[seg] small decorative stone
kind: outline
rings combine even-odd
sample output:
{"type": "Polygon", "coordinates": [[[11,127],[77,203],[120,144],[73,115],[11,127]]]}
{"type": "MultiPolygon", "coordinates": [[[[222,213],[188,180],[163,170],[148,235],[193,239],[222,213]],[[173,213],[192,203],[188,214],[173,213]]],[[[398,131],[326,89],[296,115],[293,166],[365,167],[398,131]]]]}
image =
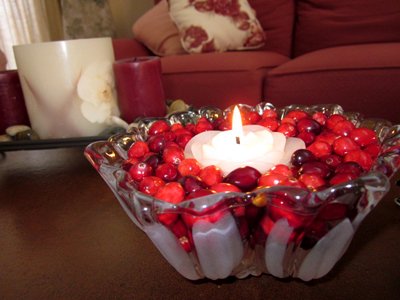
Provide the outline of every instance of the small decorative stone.
{"type": "Polygon", "coordinates": [[[167,113],[170,114],[177,112],[180,112],[187,111],[189,107],[183,100],[179,99],[178,100],[174,100],[168,107],[168,109],[167,113]]]}
{"type": "Polygon", "coordinates": [[[34,130],[30,129],[22,131],[21,131],[16,134],[14,138],[16,139],[14,140],[39,140],[39,136],[38,135],[34,130]]]}
{"type": "Polygon", "coordinates": [[[0,142],[7,142],[12,141],[11,137],[9,135],[3,134],[4,135],[0,135],[0,142]]]}
{"type": "Polygon", "coordinates": [[[20,132],[30,130],[32,129],[29,126],[25,125],[14,125],[7,128],[6,129],[6,134],[10,136],[10,137],[14,137],[20,132]]]}

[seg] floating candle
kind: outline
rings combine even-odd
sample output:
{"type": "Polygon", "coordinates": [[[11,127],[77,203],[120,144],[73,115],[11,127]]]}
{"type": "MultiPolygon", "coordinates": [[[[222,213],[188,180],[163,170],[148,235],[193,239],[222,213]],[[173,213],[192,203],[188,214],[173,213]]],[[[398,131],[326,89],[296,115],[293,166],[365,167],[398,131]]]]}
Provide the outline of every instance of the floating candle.
{"type": "Polygon", "coordinates": [[[305,148],[305,144],[300,138],[287,138],[281,133],[277,132],[273,132],[262,126],[258,125],[252,125],[242,126],[240,113],[237,107],[235,107],[232,125],[232,130],[222,131],[206,131],[193,137],[185,147],[185,157],[190,157],[194,158],[204,167],[210,165],[215,165],[219,167],[225,175],[240,167],[249,166],[258,170],[259,172],[264,173],[276,164],[288,164],[292,153],[298,149],[305,148]]]}

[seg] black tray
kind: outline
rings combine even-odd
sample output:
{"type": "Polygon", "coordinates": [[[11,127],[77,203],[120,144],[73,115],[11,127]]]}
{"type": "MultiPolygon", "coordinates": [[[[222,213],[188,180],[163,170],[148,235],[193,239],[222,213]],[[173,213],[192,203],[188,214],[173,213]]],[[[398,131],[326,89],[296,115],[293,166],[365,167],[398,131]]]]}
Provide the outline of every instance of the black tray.
{"type": "Polygon", "coordinates": [[[53,139],[31,140],[12,141],[6,142],[0,142],[0,152],[23,150],[51,149],[58,148],[78,147],[82,147],[86,146],[92,142],[102,140],[107,140],[109,136],[92,136],[88,137],[67,138],[53,139]]]}

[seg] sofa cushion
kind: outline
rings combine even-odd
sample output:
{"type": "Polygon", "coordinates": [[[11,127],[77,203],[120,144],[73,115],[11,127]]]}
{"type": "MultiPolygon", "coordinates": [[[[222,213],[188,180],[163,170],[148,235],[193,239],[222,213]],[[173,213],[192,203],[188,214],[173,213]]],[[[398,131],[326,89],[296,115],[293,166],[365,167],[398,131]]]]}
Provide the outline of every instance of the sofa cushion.
{"type": "Polygon", "coordinates": [[[400,121],[400,115],[397,109],[392,109],[397,103],[400,96],[400,87],[398,80],[400,73],[400,43],[380,43],[337,47],[315,51],[296,58],[280,66],[269,72],[264,92],[267,100],[277,105],[331,103],[341,104],[346,111],[358,111],[369,117],[385,118],[396,123],[400,121]]]}
{"type": "Polygon", "coordinates": [[[367,43],[390,42],[400,42],[400,0],[355,0],[351,1],[343,0],[299,0],[297,3],[297,16],[295,38],[295,56],[319,49],[335,46],[367,43]]]}
{"type": "Polygon", "coordinates": [[[277,53],[264,51],[242,51],[238,52],[228,52],[220,53],[216,52],[199,54],[172,56],[166,56],[161,59],[163,74],[163,80],[165,92],[167,99],[182,99],[195,106],[213,105],[221,108],[225,108],[230,105],[237,103],[246,103],[254,105],[263,99],[262,88],[266,74],[271,69],[283,63],[288,61],[288,58],[277,53]]]}
{"type": "Polygon", "coordinates": [[[256,12],[256,16],[264,30],[266,38],[266,41],[263,49],[280,53],[286,56],[290,56],[292,48],[292,36],[294,20],[294,0],[249,0],[250,4],[256,12]]]}
{"type": "Polygon", "coordinates": [[[133,25],[132,29],[135,39],[147,46],[154,54],[161,56],[186,53],[180,42],[179,32],[169,15],[167,0],[162,0],[140,17],[133,25]]]}
{"type": "Polygon", "coordinates": [[[249,4],[247,0],[225,1],[180,0],[169,0],[169,6],[170,16],[177,26],[179,31],[182,45],[185,50],[190,53],[219,52],[230,50],[243,50],[260,48],[264,43],[265,39],[263,30],[256,17],[254,11],[249,4]]]}

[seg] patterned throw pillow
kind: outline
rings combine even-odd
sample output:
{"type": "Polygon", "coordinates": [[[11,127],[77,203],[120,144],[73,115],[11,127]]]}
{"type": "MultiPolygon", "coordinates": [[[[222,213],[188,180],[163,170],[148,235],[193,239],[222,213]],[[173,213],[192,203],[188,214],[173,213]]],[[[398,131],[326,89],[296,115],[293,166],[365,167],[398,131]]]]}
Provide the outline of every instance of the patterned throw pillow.
{"type": "Polygon", "coordinates": [[[254,49],[262,47],[265,41],[265,37],[264,32],[252,9],[247,0],[169,0],[169,12],[172,19],[178,28],[182,45],[185,50],[191,53],[214,52],[221,52],[229,50],[239,50],[254,49]]]}

